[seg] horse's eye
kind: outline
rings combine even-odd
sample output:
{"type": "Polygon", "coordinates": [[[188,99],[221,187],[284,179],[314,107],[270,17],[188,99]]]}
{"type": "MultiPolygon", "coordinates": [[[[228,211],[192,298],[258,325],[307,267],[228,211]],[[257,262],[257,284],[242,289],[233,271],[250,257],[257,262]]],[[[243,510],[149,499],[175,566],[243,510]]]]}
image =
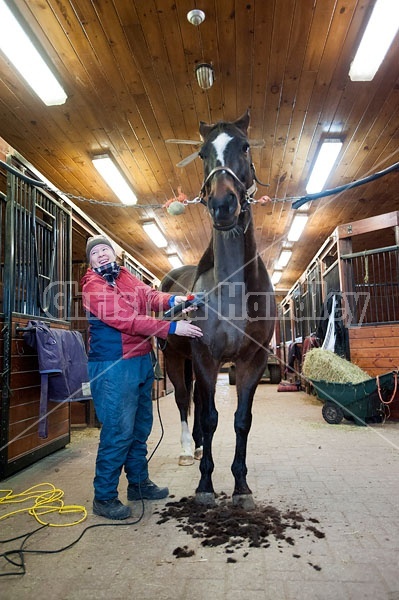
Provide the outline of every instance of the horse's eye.
{"type": "Polygon", "coordinates": [[[248,153],[248,152],[250,148],[249,143],[247,142],[245,143],[244,143],[243,147],[243,151],[244,153],[248,153]]]}
{"type": "Polygon", "coordinates": [[[198,155],[201,159],[202,161],[204,158],[204,156],[202,152],[199,152],[198,155]]]}

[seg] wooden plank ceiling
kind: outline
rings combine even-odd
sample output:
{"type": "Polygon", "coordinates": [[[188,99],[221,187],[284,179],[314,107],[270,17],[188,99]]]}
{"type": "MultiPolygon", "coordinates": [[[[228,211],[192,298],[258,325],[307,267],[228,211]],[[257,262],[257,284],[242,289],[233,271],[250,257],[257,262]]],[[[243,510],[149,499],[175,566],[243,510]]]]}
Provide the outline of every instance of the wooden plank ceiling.
{"type": "MultiPolygon", "coordinates": [[[[383,64],[371,82],[351,82],[347,73],[375,0],[145,0],[14,0],[16,6],[48,56],[69,97],[63,106],[45,107],[0,53],[0,136],[64,192],[90,199],[113,202],[115,207],[75,200],[77,205],[159,277],[170,268],[165,251],[157,249],[143,233],[141,222],[155,218],[170,242],[167,252],[177,251],[186,264],[197,262],[209,239],[210,224],[203,206],[189,206],[181,216],[170,216],[164,208],[151,208],[178,194],[179,187],[191,199],[197,195],[202,183],[202,164],[198,158],[182,169],[175,165],[198,147],[165,143],[168,138],[199,139],[198,121],[234,120],[249,107],[251,112],[250,138],[264,141],[263,148],[252,148],[253,159],[259,179],[270,186],[258,189],[257,198],[265,194],[279,200],[253,209],[259,248],[270,271],[274,267],[295,212],[289,198],[304,194],[309,169],[321,139],[328,134],[343,135],[344,146],[328,187],[338,186],[372,174],[399,161],[399,35],[395,39],[383,64]],[[92,166],[91,156],[109,150],[129,179],[139,199],[140,208],[123,208],[92,166]],[[215,70],[215,84],[207,92],[200,89],[193,74],[196,63],[211,62],[215,70]],[[207,14],[204,23],[195,28],[185,17],[192,8],[200,8],[207,14]]],[[[399,209],[399,172],[347,192],[311,203],[309,221],[278,286],[287,289],[295,282],[328,235],[341,223],[399,209]]]]}

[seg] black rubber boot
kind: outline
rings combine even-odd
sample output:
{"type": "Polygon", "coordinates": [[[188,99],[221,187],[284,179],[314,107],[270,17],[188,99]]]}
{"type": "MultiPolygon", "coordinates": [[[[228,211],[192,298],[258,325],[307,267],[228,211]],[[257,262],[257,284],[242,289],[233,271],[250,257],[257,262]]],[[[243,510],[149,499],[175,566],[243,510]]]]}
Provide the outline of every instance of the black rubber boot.
{"type": "Polygon", "coordinates": [[[93,513],[99,516],[114,520],[121,520],[129,518],[131,514],[131,508],[122,504],[118,498],[114,498],[114,499],[106,501],[102,501],[94,499],[93,504],[93,513]]]}
{"type": "Polygon", "coordinates": [[[128,486],[127,497],[129,501],[135,501],[143,499],[150,500],[155,500],[162,499],[168,496],[169,492],[167,487],[160,488],[148,478],[142,482],[135,484],[130,483],[128,486]]]}

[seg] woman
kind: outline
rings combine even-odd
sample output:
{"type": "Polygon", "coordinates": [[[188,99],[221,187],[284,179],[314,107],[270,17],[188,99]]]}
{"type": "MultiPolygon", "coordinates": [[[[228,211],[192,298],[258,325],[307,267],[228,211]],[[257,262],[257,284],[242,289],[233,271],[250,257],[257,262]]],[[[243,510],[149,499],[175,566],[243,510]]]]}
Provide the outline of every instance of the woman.
{"type": "Polygon", "coordinates": [[[121,472],[124,467],[128,482],[127,500],[160,499],[168,496],[168,488],[158,486],[149,479],[147,458],[147,441],[153,424],[152,401],[153,368],[151,358],[151,337],[155,335],[164,339],[170,334],[201,338],[202,330],[187,320],[175,322],[163,321],[150,316],[150,311],[162,311],[187,300],[186,296],[174,296],[154,290],[135,277],[125,268],[116,264],[116,255],[110,240],[100,235],[89,238],[86,249],[87,257],[90,266],[82,279],[83,305],[88,314],[89,328],[88,362],[91,390],[97,416],[102,425],[96,463],[94,486],[93,513],[107,518],[121,520],[131,516],[131,508],[123,504],[118,497],[118,485],[121,472]]]}

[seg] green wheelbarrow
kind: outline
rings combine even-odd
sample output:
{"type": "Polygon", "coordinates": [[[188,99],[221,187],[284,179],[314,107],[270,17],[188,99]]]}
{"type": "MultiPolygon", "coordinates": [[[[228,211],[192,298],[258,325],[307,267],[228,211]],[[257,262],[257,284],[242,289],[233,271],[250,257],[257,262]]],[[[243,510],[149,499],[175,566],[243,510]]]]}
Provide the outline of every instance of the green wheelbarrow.
{"type": "Polygon", "coordinates": [[[370,422],[382,422],[385,417],[385,405],[390,404],[395,397],[398,385],[398,371],[393,371],[357,384],[329,382],[321,380],[310,380],[319,399],[324,402],[322,409],[322,416],[328,424],[339,424],[345,418],[363,426],[370,422]]]}

